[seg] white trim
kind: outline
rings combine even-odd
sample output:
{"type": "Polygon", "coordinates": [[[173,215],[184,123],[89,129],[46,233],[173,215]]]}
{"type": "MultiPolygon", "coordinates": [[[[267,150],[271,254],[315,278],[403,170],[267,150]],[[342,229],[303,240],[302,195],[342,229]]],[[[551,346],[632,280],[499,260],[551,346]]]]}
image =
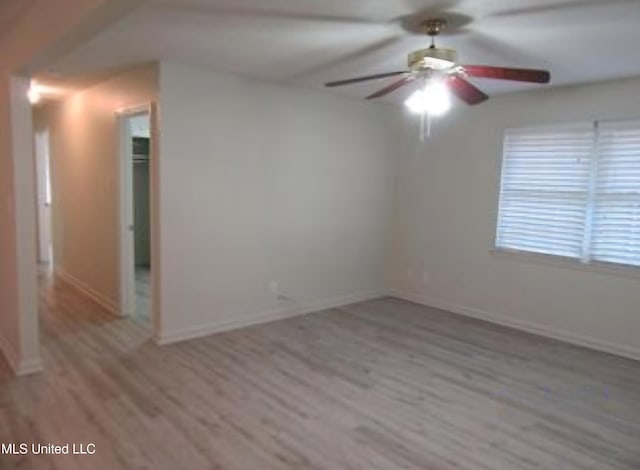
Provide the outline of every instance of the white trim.
{"type": "Polygon", "coordinates": [[[217,333],[238,329],[253,325],[275,321],[305,314],[318,312],[351,304],[375,299],[385,296],[385,291],[376,290],[372,291],[359,292],[307,303],[299,306],[287,307],[278,307],[257,313],[247,315],[242,318],[211,323],[163,333],[160,337],[153,338],[158,345],[165,345],[177,342],[211,335],[217,333]]]}
{"type": "Polygon", "coordinates": [[[512,261],[525,262],[591,273],[625,277],[636,279],[640,279],[640,267],[628,265],[591,261],[586,263],[576,258],[527,251],[508,248],[501,248],[497,247],[490,250],[492,256],[500,257],[512,261]]]}
{"type": "Polygon", "coordinates": [[[91,287],[82,281],[71,275],[60,268],[55,268],[55,276],[76,289],[89,298],[100,305],[110,313],[119,317],[119,312],[118,305],[113,300],[108,298],[91,287]]]}
{"type": "Polygon", "coordinates": [[[40,372],[44,370],[42,362],[40,358],[34,358],[26,360],[20,360],[19,356],[9,341],[4,336],[0,335],[0,351],[4,356],[10,367],[16,375],[21,376],[40,372]]]}
{"type": "Polygon", "coordinates": [[[151,103],[143,103],[143,104],[126,107],[116,110],[116,115],[119,116],[129,117],[140,114],[150,113],[151,103]]]}
{"type": "Polygon", "coordinates": [[[472,307],[460,305],[450,301],[409,292],[391,289],[387,292],[389,296],[460,315],[470,317],[505,326],[537,335],[559,340],[567,343],[640,361],[640,349],[628,346],[615,344],[610,342],[599,340],[564,330],[536,324],[524,320],[509,318],[503,315],[472,307]]]}
{"type": "Polygon", "coordinates": [[[131,134],[128,124],[128,119],[135,116],[148,115],[150,130],[150,170],[149,174],[150,208],[151,281],[150,314],[152,321],[152,331],[157,332],[160,328],[160,316],[159,285],[160,273],[158,200],[159,184],[158,161],[159,156],[158,147],[157,108],[155,101],[120,109],[116,111],[119,141],[118,176],[119,222],[118,230],[119,248],[119,315],[125,317],[134,315],[136,309],[134,233],[128,227],[133,224],[133,171],[130,158],[132,153],[131,134]]]}
{"type": "Polygon", "coordinates": [[[118,165],[118,180],[119,222],[118,226],[119,244],[119,314],[124,317],[134,316],[136,307],[135,276],[134,258],[133,209],[133,173],[131,157],[132,153],[132,136],[129,124],[129,119],[135,116],[146,114],[150,116],[150,106],[140,106],[119,110],[116,113],[118,125],[119,152],[118,165]]]}
{"type": "Polygon", "coordinates": [[[36,373],[43,372],[44,368],[43,364],[40,358],[32,358],[32,359],[21,361],[17,368],[15,370],[16,375],[21,376],[30,375],[36,373]]]}

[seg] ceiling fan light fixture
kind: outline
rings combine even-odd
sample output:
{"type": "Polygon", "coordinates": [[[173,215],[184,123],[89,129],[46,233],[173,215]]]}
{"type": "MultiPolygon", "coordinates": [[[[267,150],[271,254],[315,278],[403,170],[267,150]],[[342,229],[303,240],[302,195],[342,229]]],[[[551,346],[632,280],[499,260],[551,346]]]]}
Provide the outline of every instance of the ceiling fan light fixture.
{"type": "Polygon", "coordinates": [[[420,89],[411,94],[411,96],[405,101],[405,105],[412,114],[423,114],[426,110],[426,101],[424,95],[424,91],[420,89]]]}
{"type": "Polygon", "coordinates": [[[422,114],[426,113],[432,116],[440,116],[448,112],[451,107],[451,100],[449,91],[445,84],[441,82],[429,83],[422,89],[416,90],[405,102],[406,106],[412,114],[422,114]]]}
{"type": "Polygon", "coordinates": [[[549,70],[525,68],[501,67],[486,65],[470,65],[458,64],[458,57],[455,49],[437,47],[435,39],[447,26],[447,20],[440,18],[428,18],[420,24],[423,32],[432,40],[428,47],[412,52],[408,55],[408,70],[382,73],[326,83],[328,87],[339,86],[392,77],[403,76],[366,97],[367,100],[381,98],[419,80],[425,83],[425,87],[414,92],[404,103],[410,112],[420,115],[422,124],[421,138],[429,134],[430,117],[444,114],[450,109],[451,103],[450,93],[454,95],[463,102],[471,106],[479,104],[487,100],[489,96],[466,79],[471,78],[483,78],[530,83],[548,84],[551,77],[549,70]]]}

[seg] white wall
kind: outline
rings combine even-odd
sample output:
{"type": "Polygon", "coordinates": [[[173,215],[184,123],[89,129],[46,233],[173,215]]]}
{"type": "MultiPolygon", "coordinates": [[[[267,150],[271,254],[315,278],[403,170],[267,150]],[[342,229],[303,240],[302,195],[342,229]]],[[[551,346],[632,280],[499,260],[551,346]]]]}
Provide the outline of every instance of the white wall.
{"type": "Polygon", "coordinates": [[[119,132],[116,112],[121,109],[148,103],[157,99],[157,66],[149,65],[130,70],[84,91],[71,95],[62,101],[36,111],[37,126],[49,126],[52,176],[52,212],[55,268],[58,273],[81,285],[114,311],[118,312],[120,295],[119,267],[119,132]]]}
{"type": "Polygon", "coordinates": [[[435,124],[432,139],[420,146],[415,132],[399,171],[393,248],[388,267],[388,285],[400,295],[449,309],[492,318],[500,321],[640,358],[640,277],[629,277],[572,269],[563,265],[546,265],[508,256],[492,254],[499,188],[502,136],[505,128],[541,124],[634,116],[640,116],[640,79],[592,85],[544,90],[499,96],[475,108],[457,107],[455,111],[435,124]],[[414,271],[410,280],[408,270],[414,271]]]}
{"type": "Polygon", "coordinates": [[[0,81],[0,268],[0,349],[16,373],[30,373],[40,369],[37,316],[35,212],[35,167],[30,105],[26,99],[29,81],[23,78],[3,77],[0,81]]]}
{"type": "Polygon", "coordinates": [[[160,200],[162,278],[161,283],[163,318],[161,341],[169,341],[276,316],[286,308],[306,309],[368,297],[383,288],[384,254],[388,241],[393,182],[392,138],[388,128],[391,116],[386,107],[335,97],[328,94],[274,86],[242,78],[208,72],[171,63],[161,63],[160,130],[160,200]],[[274,280],[292,301],[275,303],[269,288],[274,280]]]}
{"type": "Polygon", "coordinates": [[[12,125],[11,120],[11,105],[9,77],[4,75],[0,77],[0,241],[0,349],[15,368],[20,347],[18,295],[17,290],[18,281],[16,248],[17,244],[14,177],[11,138],[12,125]]]}

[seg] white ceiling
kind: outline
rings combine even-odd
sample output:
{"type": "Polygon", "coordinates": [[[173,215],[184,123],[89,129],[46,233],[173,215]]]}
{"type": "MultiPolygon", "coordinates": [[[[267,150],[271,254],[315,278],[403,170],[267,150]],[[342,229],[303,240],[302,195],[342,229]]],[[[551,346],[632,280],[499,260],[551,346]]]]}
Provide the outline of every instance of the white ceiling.
{"type": "MultiPolygon", "coordinates": [[[[327,81],[406,68],[406,53],[428,44],[428,38],[407,31],[418,20],[433,16],[443,16],[452,20],[453,28],[438,40],[439,45],[458,48],[460,63],[546,68],[552,71],[552,85],[574,84],[640,75],[640,0],[279,0],[152,0],[51,67],[65,76],[90,73],[134,63],[160,59],[175,60],[262,79],[300,86],[320,87],[327,81]]],[[[489,94],[532,87],[492,80],[473,80],[489,94]]],[[[364,96],[388,83],[382,81],[331,89],[336,93],[364,96]]],[[[399,93],[392,99],[398,99],[407,93],[399,93]]]]}
{"type": "Polygon", "coordinates": [[[32,6],[33,0],[23,0],[19,2],[9,0],[0,0],[0,37],[6,33],[12,27],[22,14],[28,10],[32,6]]]}

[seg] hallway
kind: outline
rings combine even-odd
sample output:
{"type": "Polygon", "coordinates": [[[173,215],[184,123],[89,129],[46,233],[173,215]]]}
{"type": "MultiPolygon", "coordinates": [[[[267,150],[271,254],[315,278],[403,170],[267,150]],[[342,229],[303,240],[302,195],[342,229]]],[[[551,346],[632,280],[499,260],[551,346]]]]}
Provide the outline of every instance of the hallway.
{"type": "MultiPolygon", "coordinates": [[[[116,435],[125,440],[130,440],[117,429],[116,420],[122,424],[129,413],[123,403],[123,407],[116,406],[122,396],[122,391],[117,390],[125,376],[125,372],[153,350],[154,354],[162,353],[149,339],[149,326],[146,321],[121,319],[115,317],[62,281],[55,281],[48,270],[39,270],[41,351],[45,372],[17,379],[4,361],[0,361],[0,442],[81,443],[95,442],[97,447],[102,447],[100,463],[88,456],[1,456],[0,468],[59,468],[63,469],[88,468],[129,468],[122,462],[118,462],[118,455],[104,452],[106,448],[112,446],[116,435]],[[111,427],[112,436],[106,431],[111,427]]],[[[126,388],[127,399],[141,399],[132,388],[126,388]]]]}

